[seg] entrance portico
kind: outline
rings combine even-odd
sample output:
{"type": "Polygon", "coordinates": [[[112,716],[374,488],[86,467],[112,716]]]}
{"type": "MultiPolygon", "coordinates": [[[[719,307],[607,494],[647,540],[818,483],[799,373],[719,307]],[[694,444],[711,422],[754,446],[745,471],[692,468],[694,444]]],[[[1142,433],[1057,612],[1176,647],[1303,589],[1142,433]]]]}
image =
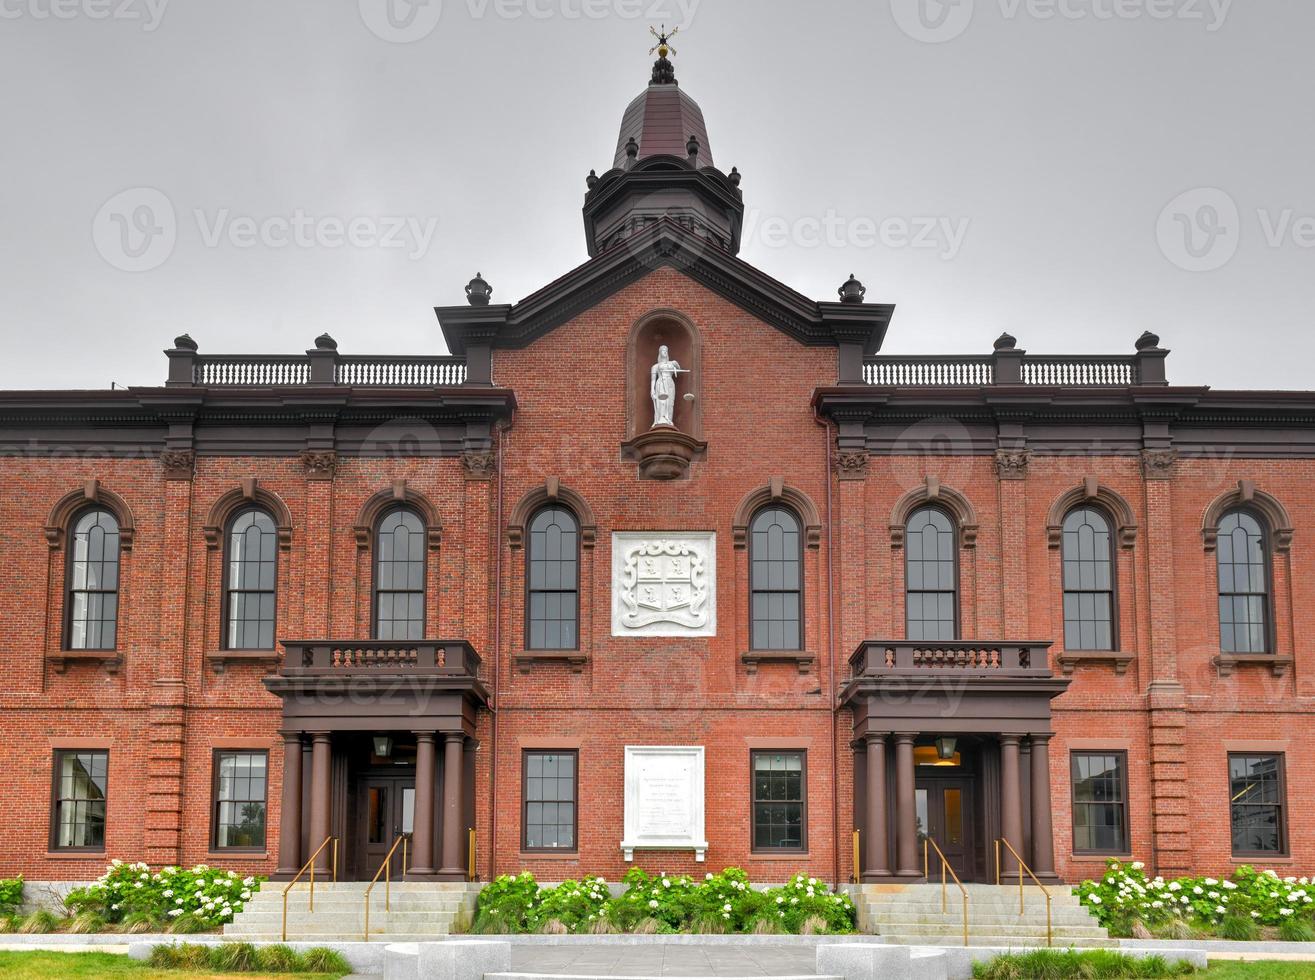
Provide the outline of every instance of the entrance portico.
{"type": "MultiPolygon", "coordinates": [[[[286,642],[286,661],[280,672],[265,678],[265,686],[283,699],[284,769],[277,878],[292,878],[326,837],[339,839],[339,877],[371,879],[399,836],[409,837],[406,880],[465,881],[467,876],[467,833],[474,821],[475,714],[488,700],[478,676],[479,657],[466,641],[390,642],[286,642]]],[[[317,873],[329,871],[332,852],[327,848],[316,857],[317,873]]],[[[402,872],[400,852],[394,855],[394,875],[402,872]]]]}
{"type": "MultiPolygon", "coordinates": [[[[1041,880],[1057,880],[1054,861],[1049,770],[1050,700],[1067,688],[1068,680],[1051,676],[1046,643],[867,641],[850,657],[851,675],[841,700],[854,711],[855,826],[859,831],[862,882],[909,881],[924,877],[922,837],[930,835],[963,880],[992,880],[996,873],[993,841],[1000,837],[1012,845],[1041,880]]],[[[1014,873],[1017,865],[1005,849],[1001,872],[1014,873]]]]}

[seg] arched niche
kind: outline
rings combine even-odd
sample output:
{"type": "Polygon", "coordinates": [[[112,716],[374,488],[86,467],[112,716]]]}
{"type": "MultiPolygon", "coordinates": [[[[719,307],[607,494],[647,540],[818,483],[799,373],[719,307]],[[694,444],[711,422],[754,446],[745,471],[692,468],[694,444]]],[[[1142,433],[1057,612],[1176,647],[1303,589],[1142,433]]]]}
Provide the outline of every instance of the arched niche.
{"type": "Polygon", "coordinates": [[[534,487],[521,497],[512,510],[507,525],[508,545],[516,550],[523,546],[526,526],[536,511],[547,504],[561,504],[573,512],[580,526],[580,543],[582,548],[592,548],[596,540],[596,523],[592,511],[584,497],[575,491],[561,484],[560,480],[556,477],[547,479],[544,484],[534,487]]]}
{"type": "Polygon", "coordinates": [[[269,513],[275,523],[280,550],[289,550],[292,538],[292,519],[290,509],[278,495],[260,486],[253,477],[242,481],[239,486],[221,495],[212,506],[203,529],[208,548],[217,549],[223,541],[224,530],[235,512],[246,506],[260,507],[269,513]]]}
{"type": "Polygon", "coordinates": [[[658,357],[659,347],[668,346],[670,358],[692,373],[678,375],[676,403],[672,422],[678,431],[698,440],[702,440],[702,346],[699,332],[690,318],[672,309],[657,309],[645,314],[631,327],[626,354],[627,441],[652,428],[653,418],[650,372],[658,357]],[[693,400],[686,398],[686,394],[693,394],[693,400]]]}
{"type": "Polygon", "coordinates": [[[53,507],[47,519],[45,530],[47,541],[51,549],[60,549],[64,544],[68,529],[73,518],[77,513],[89,507],[102,507],[112,513],[119,525],[120,545],[122,551],[131,551],[135,532],[135,526],[132,512],[126,501],[117,494],[102,486],[98,480],[87,480],[83,487],[65,494],[53,507]]]}
{"type": "Polygon", "coordinates": [[[1073,508],[1083,505],[1095,505],[1109,517],[1116,530],[1119,545],[1124,548],[1132,548],[1135,544],[1138,529],[1132,509],[1125,498],[1110,488],[1098,483],[1094,477],[1088,477],[1082,484],[1063,493],[1053,503],[1047,517],[1047,539],[1049,548],[1059,548],[1062,543],[1064,519],[1073,508]]]}
{"type": "Polygon", "coordinates": [[[442,534],[441,518],[437,509],[423,493],[409,486],[406,480],[397,480],[390,487],[376,492],[366,501],[358,515],[354,528],[358,549],[365,550],[371,546],[378,521],[389,508],[400,505],[409,506],[419,514],[426,527],[427,544],[430,550],[438,550],[441,544],[442,534]]]}
{"type": "Polygon", "coordinates": [[[1204,514],[1202,531],[1204,546],[1207,551],[1214,551],[1217,545],[1219,523],[1226,512],[1236,507],[1249,508],[1260,514],[1268,525],[1267,529],[1276,553],[1289,551],[1293,534],[1292,520],[1285,507],[1273,496],[1257,488],[1252,481],[1241,480],[1237,486],[1216,498],[1209,506],[1204,514]]]}
{"type": "Polygon", "coordinates": [[[927,477],[923,484],[908,491],[897,501],[890,518],[891,548],[903,548],[906,526],[913,511],[924,505],[940,506],[954,519],[960,548],[975,548],[979,524],[975,510],[968,499],[958,491],[942,485],[936,477],[927,477]]]}
{"type": "Polygon", "coordinates": [[[815,549],[820,546],[821,530],[821,521],[818,510],[810,498],[801,491],[784,483],[782,477],[773,477],[767,485],[752,490],[742,498],[734,513],[732,524],[734,548],[741,549],[747,547],[748,527],[755,513],[768,504],[783,504],[795,512],[803,525],[807,547],[815,549]]]}

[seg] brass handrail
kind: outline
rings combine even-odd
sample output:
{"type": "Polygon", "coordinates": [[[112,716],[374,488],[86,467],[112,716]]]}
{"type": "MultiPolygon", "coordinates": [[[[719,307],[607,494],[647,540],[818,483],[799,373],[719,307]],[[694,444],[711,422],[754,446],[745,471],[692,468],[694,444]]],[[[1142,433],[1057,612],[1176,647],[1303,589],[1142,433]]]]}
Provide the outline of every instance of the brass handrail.
{"type": "Polygon", "coordinates": [[[851,880],[856,884],[861,884],[860,851],[861,838],[860,837],[860,830],[854,829],[852,837],[853,876],[851,880]]]}
{"type": "Polygon", "coordinates": [[[391,861],[399,845],[402,845],[402,876],[405,877],[407,866],[407,848],[410,835],[405,833],[397,836],[384,859],[380,867],[371,880],[364,893],[364,941],[369,941],[369,930],[370,900],[371,894],[381,874],[385,876],[385,911],[391,911],[391,861]]]}
{"type": "Polygon", "coordinates": [[[281,941],[287,942],[287,934],[288,894],[306,872],[310,871],[309,911],[314,912],[315,861],[331,841],[333,845],[332,860],[332,873],[333,881],[337,883],[338,871],[338,839],[330,835],[321,843],[296,875],[282,891],[282,914],[281,941]]]}
{"type": "Polygon", "coordinates": [[[476,833],[474,827],[468,829],[468,881],[475,881],[476,877],[476,833]]]}
{"type": "Polygon", "coordinates": [[[1049,890],[1044,886],[1007,839],[996,838],[996,883],[998,887],[1001,883],[1001,854],[1000,845],[1003,844],[1013,856],[1018,865],[1018,881],[1020,909],[1019,914],[1021,918],[1024,914],[1023,871],[1027,872],[1046,899],[1046,921],[1047,943],[1048,947],[1053,945],[1052,921],[1052,898],[1049,890]]]}
{"type": "Polygon", "coordinates": [[[963,943],[966,948],[969,944],[969,914],[968,910],[969,898],[968,892],[941,850],[934,840],[928,835],[924,835],[924,878],[929,878],[929,852],[928,845],[936,850],[941,864],[942,904],[942,915],[947,914],[948,910],[947,899],[947,873],[952,877],[962,896],[963,908],[963,943]]]}

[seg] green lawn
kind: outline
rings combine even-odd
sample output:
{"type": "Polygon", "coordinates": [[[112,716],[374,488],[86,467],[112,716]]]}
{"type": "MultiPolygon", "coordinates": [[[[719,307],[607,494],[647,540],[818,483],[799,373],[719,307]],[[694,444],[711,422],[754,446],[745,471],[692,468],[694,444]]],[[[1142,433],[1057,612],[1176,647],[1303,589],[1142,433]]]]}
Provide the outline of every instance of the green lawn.
{"type": "Polygon", "coordinates": [[[1207,971],[1196,975],[1207,980],[1315,980],[1315,962],[1294,961],[1238,962],[1221,961],[1215,960],[1207,971]]]}
{"type": "Polygon", "coordinates": [[[338,980],[335,974],[302,974],[222,973],[156,969],[122,955],[103,953],[69,953],[38,951],[30,952],[0,951],[0,975],[10,980],[96,980],[100,978],[127,978],[131,980],[230,980],[238,976],[246,980],[338,980]]]}

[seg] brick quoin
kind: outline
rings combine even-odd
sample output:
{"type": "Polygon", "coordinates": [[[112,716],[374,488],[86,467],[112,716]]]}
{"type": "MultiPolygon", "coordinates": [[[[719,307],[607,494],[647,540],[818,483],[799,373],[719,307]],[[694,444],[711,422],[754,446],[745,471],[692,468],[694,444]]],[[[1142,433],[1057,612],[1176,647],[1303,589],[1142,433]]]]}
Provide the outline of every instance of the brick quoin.
{"type": "MultiPolygon", "coordinates": [[[[850,879],[852,831],[866,828],[863,732],[881,734],[890,761],[901,722],[860,713],[849,656],[864,642],[904,640],[906,547],[899,515],[918,499],[973,515],[957,527],[958,635],[976,650],[1024,644],[1041,686],[1059,684],[1034,729],[975,729],[953,711],[915,729],[920,747],[945,732],[982,747],[973,878],[991,878],[988,831],[1000,822],[999,736],[1048,731],[1054,874],[1067,882],[1100,873],[1105,855],[1074,854],[1070,765],[1073,751],[1126,752],[1129,856],[1165,873],[1222,873],[1244,861],[1307,873],[1315,866],[1314,771],[1300,739],[1311,731],[1311,663],[1297,641],[1314,625],[1315,399],[1283,393],[1232,393],[1164,386],[1157,337],[1110,361],[1135,374],[1110,381],[1009,379],[1013,338],[997,342],[993,382],[864,381],[861,371],[885,371],[879,350],[890,309],[864,302],[814,304],[738,261],[738,179],[666,152],[630,163],[636,174],[657,160],[692,204],[693,227],[630,203],[632,223],[614,221],[606,181],[627,181],[627,169],[610,170],[585,204],[591,261],[516,307],[440,307],[441,326],[468,376],[464,385],[344,383],[331,341],[307,355],[311,382],[257,381],[245,388],[207,379],[189,337],[173,345],[169,387],[105,393],[0,392],[0,661],[0,766],[8,786],[0,802],[0,874],[50,882],[93,879],[111,858],[166,864],[216,863],[246,874],[279,869],[286,703],[265,682],[289,667],[283,646],[261,658],[222,654],[224,547],[209,521],[234,490],[278,501],[291,517],[278,557],[277,640],[355,642],[371,637],[374,544],[358,523],[379,494],[424,501],[434,512],[426,545],[426,638],[467,641],[481,658],[477,679],[493,708],[471,695],[464,745],[475,772],[461,823],[475,829],[477,878],[529,869],[542,879],[623,874],[624,746],[697,744],[706,750],[706,864],[689,851],[639,852],[636,863],[651,870],[698,873],[736,864],[763,882],[801,871],[840,882],[850,879]],[[716,532],[716,636],[665,638],[611,636],[613,532],[716,532]],[[749,663],[748,553],[734,542],[737,509],[763,488],[783,488],[815,507],[821,525],[802,557],[805,661],[749,663]],[[595,538],[580,553],[580,651],[575,661],[525,659],[525,547],[510,523],[518,503],[548,489],[589,508],[595,538]],[[49,527],[63,499],[78,493],[121,502],[132,515],[132,548],[122,551],[117,648],[103,657],[69,658],[63,648],[69,526],[49,527]],[[647,364],[632,370],[636,327],[658,310],[692,326],[698,345],[698,404],[701,450],[673,480],[644,479],[622,443],[647,427],[647,364]],[[1117,657],[1065,650],[1061,551],[1051,543],[1055,507],[1099,489],[1095,504],[1118,499],[1129,513],[1115,535],[1117,657]],[[1268,533],[1271,651],[1250,659],[1221,656],[1216,561],[1207,518],[1232,501],[1284,516],[1268,533]],[[562,854],[522,851],[522,752],[535,748],[579,751],[578,847],[562,854]],[[750,754],[756,748],[807,752],[807,850],[765,855],[751,849],[750,754]],[[1230,841],[1229,751],[1282,754],[1286,768],[1285,850],[1272,858],[1235,858],[1230,841]],[[211,841],[213,752],[238,747],[269,752],[266,848],[254,853],[215,852],[211,841]],[[110,750],[104,853],[51,850],[52,760],[58,748],[110,750]],[[1264,410],[1283,416],[1283,427],[1245,421],[1264,410]]],[[[1024,739],[1022,847],[1034,845],[1024,739]]],[[[337,802],[331,826],[347,840],[355,818],[337,802]]],[[[894,863],[895,779],[886,787],[894,863]]]]}

